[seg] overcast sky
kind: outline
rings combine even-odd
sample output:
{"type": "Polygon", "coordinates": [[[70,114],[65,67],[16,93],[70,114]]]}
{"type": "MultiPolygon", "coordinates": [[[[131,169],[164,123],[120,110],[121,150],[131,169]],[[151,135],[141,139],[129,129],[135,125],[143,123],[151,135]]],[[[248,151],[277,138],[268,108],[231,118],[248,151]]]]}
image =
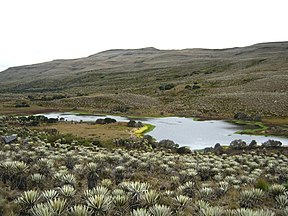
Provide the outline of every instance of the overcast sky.
{"type": "Polygon", "coordinates": [[[0,71],[12,66],[24,65],[59,59],[76,58],[88,56],[103,50],[119,48],[133,48],[154,47],[161,49],[206,48],[224,48],[250,45],[261,42],[276,41],[288,41],[288,29],[287,25],[288,17],[288,0],[282,0],[145,0],[42,0],[0,0],[0,71]]]}

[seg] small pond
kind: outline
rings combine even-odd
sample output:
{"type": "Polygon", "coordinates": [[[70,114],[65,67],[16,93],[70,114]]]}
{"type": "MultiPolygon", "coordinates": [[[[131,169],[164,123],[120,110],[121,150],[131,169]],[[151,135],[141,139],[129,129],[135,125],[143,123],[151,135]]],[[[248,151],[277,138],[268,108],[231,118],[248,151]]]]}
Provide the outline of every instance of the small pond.
{"type": "MultiPolygon", "coordinates": [[[[288,138],[268,136],[264,136],[246,135],[237,134],[234,132],[240,131],[243,127],[225,121],[219,120],[196,121],[191,118],[177,117],[164,117],[162,118],[149,118],[133,119],[135,120],[139,120],[144,123],[149,124],[156,126],[154,130],[149,132],[148,134],[154,137],[158,141],[164,139],[168,139],[172,140],[177,143],[181,146],[188,146],[192,149],[202,149],[206,147],[213,147],[217,143],[229,145],[231,141],[237,139],[241,139],[249,143],[253,140],[255,140],[259,143],[265,142],[269,139],[280,140],[284,145],[288,145],[288,138]]],[[[71,113],[49,113],[47,114],[41,114],[47,117],[52,118],[63,118],[68,121],[95,121],[99,118],[104,118],[108,117],[116,119],[118,121],[127,122],[132,118],[126,117],[106,115],[101,116],[91,115],[79,115],[71,113]]]]}

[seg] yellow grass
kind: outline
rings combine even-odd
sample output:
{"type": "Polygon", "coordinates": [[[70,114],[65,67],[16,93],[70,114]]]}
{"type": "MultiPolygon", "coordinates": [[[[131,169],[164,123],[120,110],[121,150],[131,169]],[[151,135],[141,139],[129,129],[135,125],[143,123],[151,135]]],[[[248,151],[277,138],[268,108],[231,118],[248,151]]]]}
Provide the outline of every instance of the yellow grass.
{"type": "Polygon", "coordinates": [[[280,125],[288,125],[288,117],[268,117],[270,118],[265,118],[262,120],[264,124],[280,125]]]}
{"type": "Polygon", "coordinates": [[[125,125],[128,123],[117,123],[102,125],[97,124],[79,123],[73,124],[69,122],[58,122],[60,123],[43,125],[36,128],[43,129],[55,128],[62,134],[71,134],[79,137],[88,138],[95,138],[99,139],[103,141],[109,141],[119,137],[128,138],[130,135],[130,129],[125,125]]]}
{"type": "Polygon", "coordinates": [[[148,126],[146,125],[134,131],[134,134],[139,135],[143,134],[147,129],[148,131],[148,126]]]}

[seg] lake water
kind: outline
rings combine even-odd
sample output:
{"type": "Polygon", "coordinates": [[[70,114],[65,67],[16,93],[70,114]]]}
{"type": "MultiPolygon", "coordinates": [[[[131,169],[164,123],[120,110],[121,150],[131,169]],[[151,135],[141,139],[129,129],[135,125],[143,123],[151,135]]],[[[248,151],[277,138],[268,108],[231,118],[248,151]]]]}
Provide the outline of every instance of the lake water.
{"type": "MultiPolygon", "coordinates": [[[[149,118],[133,119],[135,120],[139,120],[144,123],[151,124],[156,126],[154,130],[148,133],[158,141],[164,139],[168,139],[172,140],[177,143],[181,146],[188,146],[192,149],[202,149],[206,147],[213,147],[217,143],[225,145],[229,145],[231,141],[237,139],[241,139],[249,143],[253,140],[255,140],[260,144],[268,140],[268,139],[272,139],[281,141],[284,145],[288,145],[288,138],[277,137],[271,136],[264,136],[246,135],[236,134],[234,133],[242,129],[242,127],[225,121],[219,120],[196,121],[191,118],[177,117],[164,117],[162,118],[149,118]]],[[[110,117],[122,122],[127,122],[132,118],[125,117],[106,115],[108,116],[85,115],[80,115],[69,113],[50,113],[46,114],[41,114],[47,117],[52,118],[63,118],[68,121],[90,121],[95,122],[99,118],[103,118],[110,117]]]]}

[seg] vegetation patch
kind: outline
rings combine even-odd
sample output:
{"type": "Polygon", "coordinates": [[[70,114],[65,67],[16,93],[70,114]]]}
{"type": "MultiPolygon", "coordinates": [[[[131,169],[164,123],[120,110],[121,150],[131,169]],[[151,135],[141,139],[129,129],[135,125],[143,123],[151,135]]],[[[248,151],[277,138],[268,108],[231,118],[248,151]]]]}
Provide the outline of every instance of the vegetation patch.
{"type": "Polygon", "coordinates": [[[134,131],[134,134],[138,137],[142,137],[144,134],[149,132],[153,130],[156,126],[149,124],[145,124],[144,126],[134,131]]]}
{"type": "Polygon", "coordinates": [[[252,128],[248,129],[244,129],[240,131],[239,131],[235,133],[241,134],[245,134],[258,135],[262,134],[262,135],[270,128],[261,122],[249,121],[235,120],[230,121],[235,124],[245,126],[249,126],[252,128]]]}
{"type": "Polygon", "coordinates": [[[129,137],[129,129],[126,125],[126,123],[101,124],[76,123],[64,122],[60,122],[55,124],[49,125],[43,125],[39,127],[34,128],[37,129],[43,130],[48,129],[55,129],[60,132],[58,133],[65,134],[71,134],[75,136],[85,138],[89,138],[91,139],[96,138],[103,141],[111,141],[116,138],[120,137],[127,138],[129,137]]]}

